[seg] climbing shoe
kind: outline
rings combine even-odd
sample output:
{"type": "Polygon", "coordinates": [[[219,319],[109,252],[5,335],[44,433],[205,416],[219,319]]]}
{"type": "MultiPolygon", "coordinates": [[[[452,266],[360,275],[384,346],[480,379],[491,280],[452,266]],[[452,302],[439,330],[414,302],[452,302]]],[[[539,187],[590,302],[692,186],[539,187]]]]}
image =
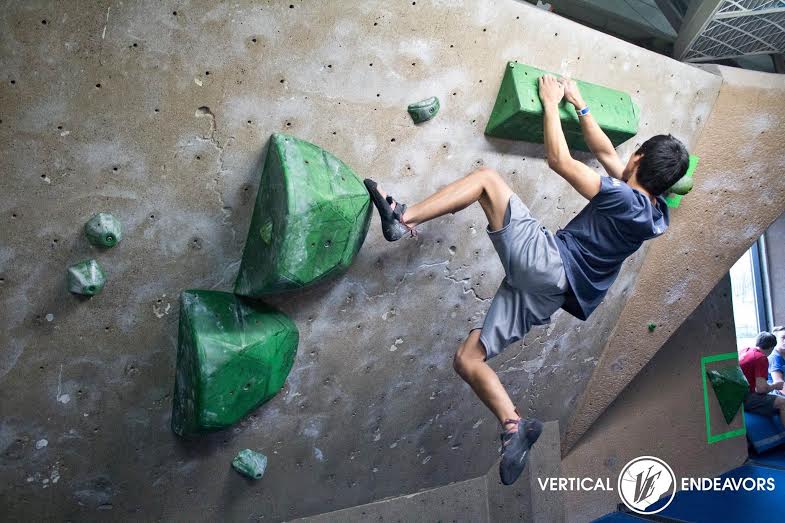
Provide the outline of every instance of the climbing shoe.
{"type": "Polygon", "coordinates": [[[364,184],[369,193],[374,204],[380,215],[383,235],[388,242],[396,241],[408,233],[412,236],[416,236],[416,231],[413,227],[409,227],[403,223],[403,216],[407,208],[406,204],[395,201],[391,196],[383,197],[377,187],[377,183],[370,179],[365,179],[364,184]],[[394,202],[396,207],[391,207],[394,202]]]}
{"type": "Polygon", "coordinates": [[[528,457],[529,450],[539,437],[542,431],[543,425],[538,419],[519,419],[517,420],[505,420],[504,425],[513,423],[517,424],[517,431],[507,430],[501,434],[502,449],[499,469],[501,482],[505,485],[510,485],[514,483],[524,470],[528,457]]]}

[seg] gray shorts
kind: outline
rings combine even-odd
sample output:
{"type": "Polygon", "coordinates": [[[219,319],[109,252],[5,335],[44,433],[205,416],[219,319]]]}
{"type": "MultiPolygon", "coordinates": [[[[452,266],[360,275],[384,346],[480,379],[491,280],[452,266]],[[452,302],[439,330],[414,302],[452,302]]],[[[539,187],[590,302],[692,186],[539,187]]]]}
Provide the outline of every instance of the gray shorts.
{"type": "Polygon", "coordinates": [[[499,256],[506,275],[495,295],[484,319],[470,330],[481,329],[480,340],[486,350],[486,360],[498,355],[510,344],[523,338],[532,326],[550,323],[550,316],[562,306],[565,294],[569,288],[562,260],[554,237],[531,213],[517,195],[513,193],[507,207],[503,227],[496,231],[486,230],[499,256]]]}
{"type": "Polygon", "coordinates": [[[748,392],[744,399],[744,407],[745,411],[750,412],[764,416],[770,417],[778,415],[778,409],[773,405],[777,396],[770,394],[765,394],[750,392],[748,392]]]}

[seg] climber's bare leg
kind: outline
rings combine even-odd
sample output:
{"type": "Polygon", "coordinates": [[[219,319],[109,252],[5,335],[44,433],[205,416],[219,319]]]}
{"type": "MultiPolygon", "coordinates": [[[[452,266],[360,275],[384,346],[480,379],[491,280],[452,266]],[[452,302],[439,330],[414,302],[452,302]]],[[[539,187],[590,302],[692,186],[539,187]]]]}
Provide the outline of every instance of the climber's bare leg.
{"type": "MultiPolygon", "coordinates": [[[[479,201],[486,215],[491,230],[501,229],[508,203],[513,191],[496,171],[488,168],[480,168],[440,189],[420,202],[407,207],[402,221],[408,226],[412,227],[443,215],[460,211],[475,202],[479,201]]],[[[386,196],[385,192],[379,187],[380,194],[386,196]]]]}
{"type": "MultiPolygon", "coordinates": [[[[512,419],[516,420],[520,418],[510,397],[495,372],[485,361],[486,352],[480,340],[480,329],[474,329],[469,334],[465,341],[460,345],[454,357],[453,364],[455,370],[463,380],[469,384],[475,393],[497,418],[502,425],[505,420],[512,419]]],[[[507,428],[518,429],[511,424],[507,428]]]]}

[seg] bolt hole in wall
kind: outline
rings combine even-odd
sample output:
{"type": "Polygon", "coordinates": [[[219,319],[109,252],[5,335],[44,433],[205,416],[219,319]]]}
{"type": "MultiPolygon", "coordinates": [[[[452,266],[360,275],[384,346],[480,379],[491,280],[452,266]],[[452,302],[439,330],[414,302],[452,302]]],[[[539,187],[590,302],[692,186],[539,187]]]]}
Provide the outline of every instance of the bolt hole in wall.
{"type": "Polygon", "coordinates": [[[730,270],[732,293],[732,303],[738,349],[753,346],[758,333],[773,328],[770,324],[770,316],[767,312],[767,294],[764,284],[768,279],[765,273],[766,265],[762,260],[761,238],[753,246],[740,257],[730,270]]]}

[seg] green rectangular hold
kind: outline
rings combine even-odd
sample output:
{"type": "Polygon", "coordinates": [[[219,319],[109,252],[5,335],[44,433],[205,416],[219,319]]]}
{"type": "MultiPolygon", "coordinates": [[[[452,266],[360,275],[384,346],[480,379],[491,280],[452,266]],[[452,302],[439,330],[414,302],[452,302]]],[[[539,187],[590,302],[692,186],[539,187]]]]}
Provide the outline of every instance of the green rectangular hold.
{"type": "MultiPolygon", "coordinates": [[[[675,208],[679,207],[681,200],[684,196],[673,193],[669,193],[663,196],[669,208],[675,208]]],[[[690,155],[688,169],[683,178],[692,178],[700,158],[695,155],[690,155]]]]}
{"type": "MultiPolygon", "coordinates": [[[[497,98],[485,131],[487,136],[538,143],[543,143],[543,108],[538,91],[538,79],[549,72],[516,62],[509,62],[504,74],[497,98]]],[[[593,116],[615,147],[637,134],[638,130],[640,110],[627,93],[601,86],[576,80],[577,85],[593,116]]],[[[570,148],[586,151],[590,151],[583,138],[578,117],[572,105],[563,100],[560,104],[560,118],[567,143],[570,148]]]]}

